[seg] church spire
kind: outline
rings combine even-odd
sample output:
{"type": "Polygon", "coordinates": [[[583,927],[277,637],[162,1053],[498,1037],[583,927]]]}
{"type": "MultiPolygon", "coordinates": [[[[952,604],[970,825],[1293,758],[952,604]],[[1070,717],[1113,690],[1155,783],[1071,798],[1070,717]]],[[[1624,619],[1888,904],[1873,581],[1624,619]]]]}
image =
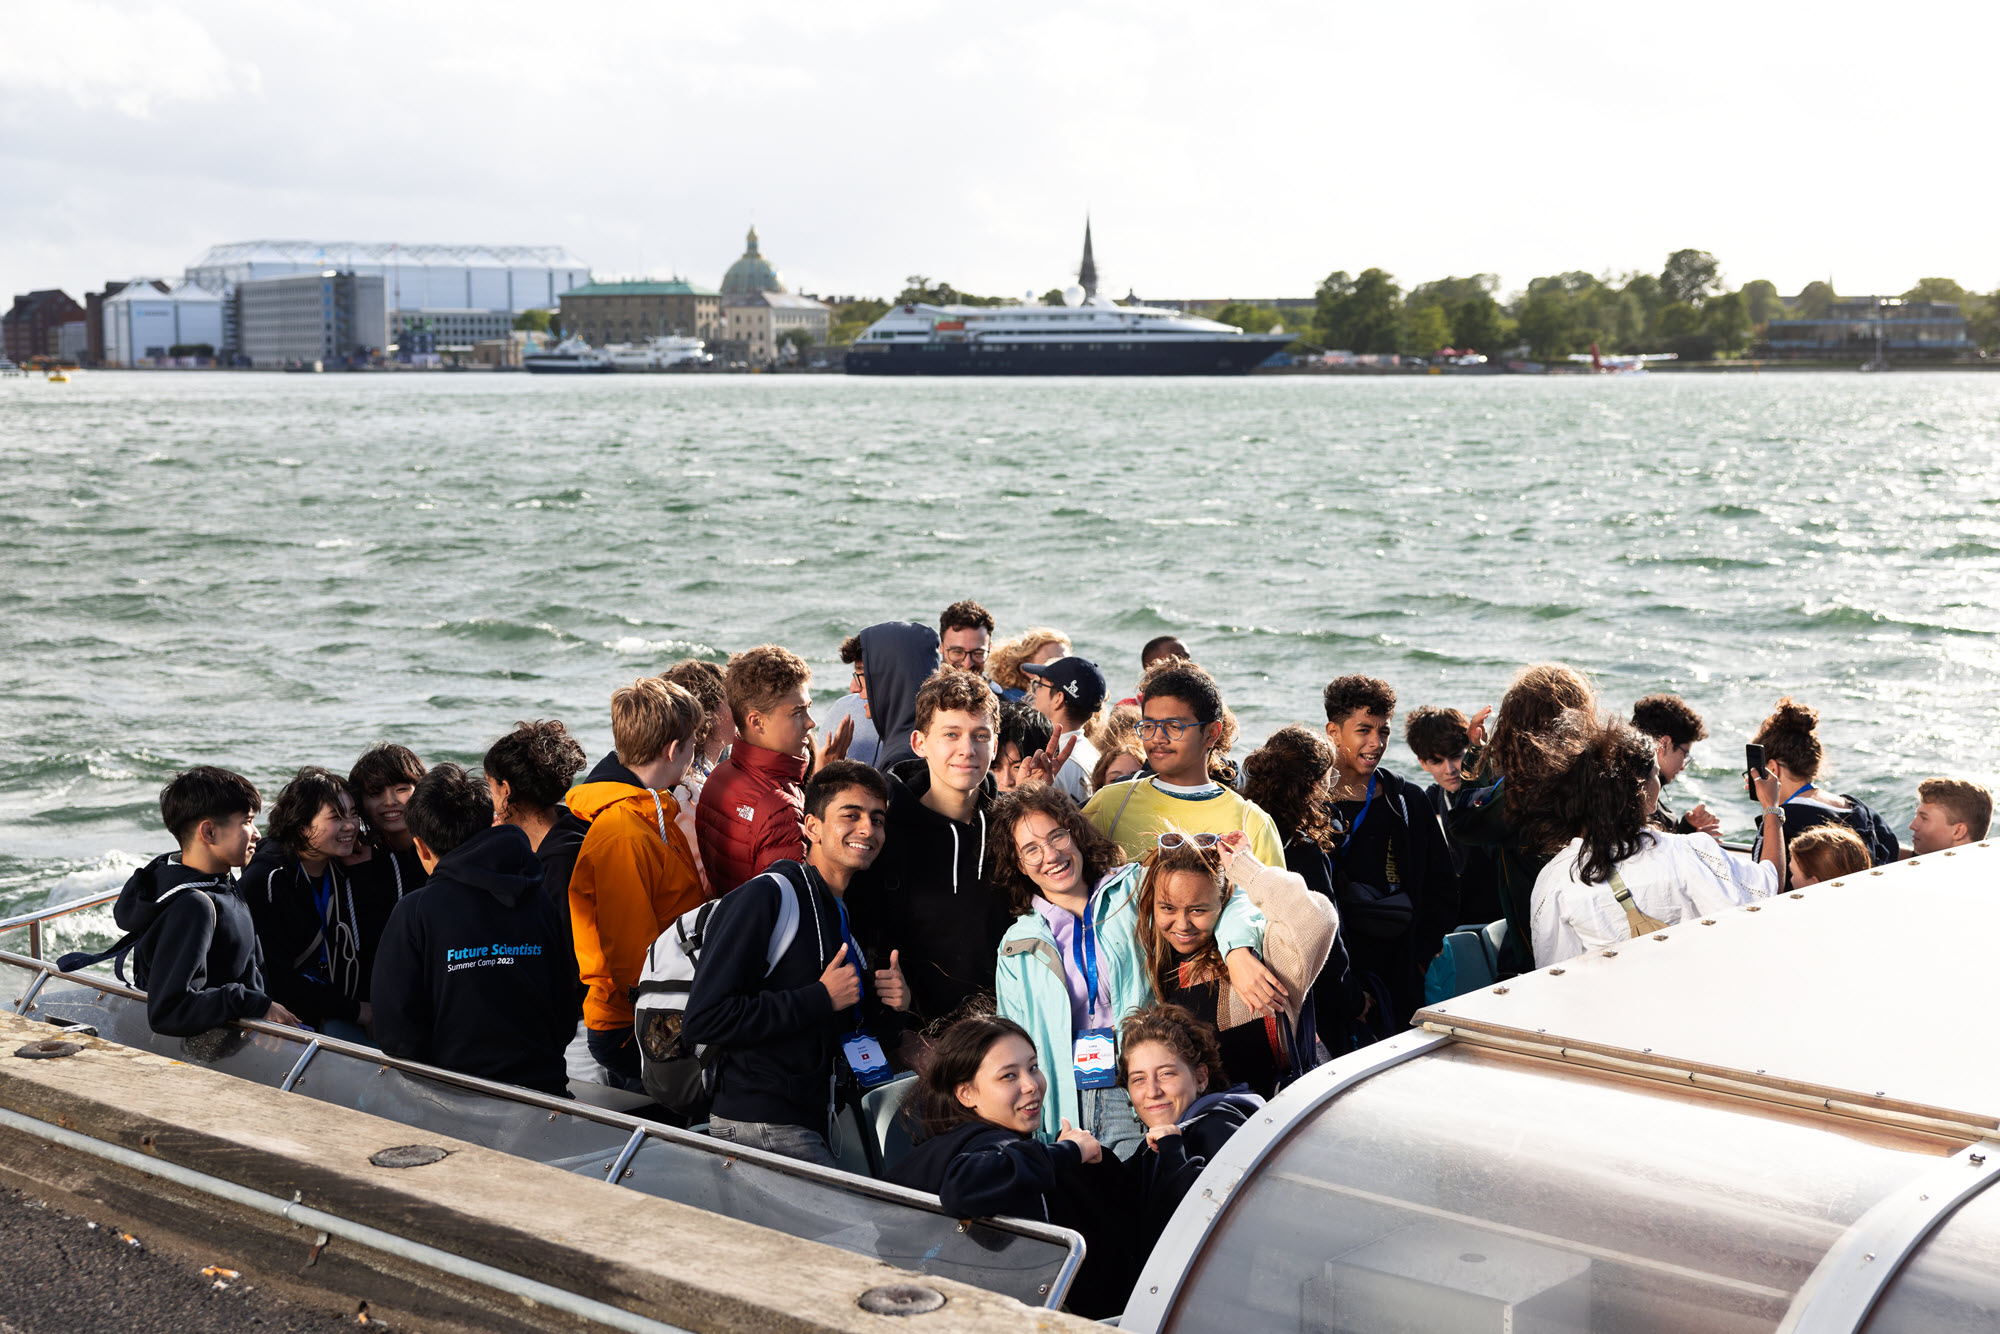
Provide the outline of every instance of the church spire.
{"type": "Polygon", "coordinates": [[[1087,299],[1096,296],[1098,284],[1098,276],[1093,254],[1090,220],[1087,214],[1082,260],[1078,273],[1078,279],[1087,299]]]}

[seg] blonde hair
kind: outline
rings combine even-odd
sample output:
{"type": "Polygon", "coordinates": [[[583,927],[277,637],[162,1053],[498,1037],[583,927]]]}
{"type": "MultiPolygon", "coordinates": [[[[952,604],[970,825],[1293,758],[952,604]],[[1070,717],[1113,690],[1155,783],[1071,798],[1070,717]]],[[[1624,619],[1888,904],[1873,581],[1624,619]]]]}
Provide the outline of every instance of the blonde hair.
{"type": "Polygon", "coordinates": [[[794,690],[809,683],[811,676],[810,666],[795,653],[779,645],[764,644],[734,655],[729,660],[724,675],[725,693],[736,727],[747,731],[748,713],[768,711],[794,690]]]}
{"type": "Polygon", "coordinates": [[[620,763],[631,766],[653,763],[673,742],[690,742],[702,728],[705,714],[698,699],[684,687],[657,677],[642,677],[614,692],[611,703],[613,742],[620,763]]]}
{"type": "Polygon", "coordinates": [[[1805,871],[1816,882],[1824,882],[1870,869],[1872,862],[1867,846],[1852,829],[1843,824],[1828,822],[1803,831],[1789,843],[1788,853],[1797,868],[1805,871]]]}
{"type": "Polygon", "coordinates": [[[989,655],[987,666],[989,677],[1004,688],[1022,690],[1027,689],[1028,679],[1019,666],[1052,643],[1061,644],[1067,657],[1073,647],[1069,637],[1051,627],[1032,627],[1017,637],[994,646],[989,655]]]}

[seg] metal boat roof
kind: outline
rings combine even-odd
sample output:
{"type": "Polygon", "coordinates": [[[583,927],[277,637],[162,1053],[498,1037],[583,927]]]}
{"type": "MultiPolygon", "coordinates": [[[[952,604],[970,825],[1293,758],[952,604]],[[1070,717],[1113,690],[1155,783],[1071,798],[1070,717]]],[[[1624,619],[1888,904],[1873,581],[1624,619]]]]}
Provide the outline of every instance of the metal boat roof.
{"type": "Polygon", "coordinates": [[[2000,899],[2000,848],[1980,843],[1790,892],[1746,908],[1689,921],[1427,1008],[1415,1022],[1471,1041],[1527,1048],[1573,1060],[1613,1062],[1751,1096],[1789,1103],[1826,1101],[1844,1114],[1909,1127],[1940,1120],[1983,1132],[2000,1127],[2000,1063],[1969,1057],[1964,1021],[1989,1014],[1998,982],[1988,924],[2000,899]]]}

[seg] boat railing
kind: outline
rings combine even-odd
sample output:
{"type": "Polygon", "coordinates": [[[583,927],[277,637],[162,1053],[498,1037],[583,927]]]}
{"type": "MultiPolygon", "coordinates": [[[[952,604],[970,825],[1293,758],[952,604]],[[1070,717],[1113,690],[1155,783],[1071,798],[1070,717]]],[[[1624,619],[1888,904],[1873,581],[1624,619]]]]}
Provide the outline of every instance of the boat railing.
{"type": "MultiPolygon", "coordinates": [[[[206,1060],[189,1052],[190,1041],[153,1034],[142,1011],[144,991],[89,972],[65,973],[40,956],[41,926],[54,919],[113,901],[115,893],[70,902],[0,920],[0,931],[28,929],[31,954],[0,949],[0,984],[26,982],[17,995],[0,994],[0,1005],[21,1017],[41,1017],[73,1027],[95,1027],[94,1018],[52,998],[50,983],[74,984],[99,993],[106,1021],[121,1020],[116,1034],[97,1031],[107,1041],[140,1046],[307,1097],[300,1083],[328,1057],[367,1064],[375,1077],[394,1071],[415,1080],[546,1113],[548,1124],[567,1118],[612,1130],[623,1139],[595,1134],[593,1143],[562,1146],[555,1130],[536,1142],[546,1148],[571,1147],[582,1151],[539,1160],[596,1176],[598,1160],[606,1161],[601,1180],[624,1185],[637,1171],[636,1160],[655,1144],[657,1154],[696,1152],[702,1159],[654,1164],[636,1189],[670,1198],[698,1196],[711,1211],[786,1230],[802,1235],[795,1216],[811,1218],[829,1201],[801,1199],[778,1208],[754,1198],[748,1181],[717,1187],[717,1173],[700,1168],[702,1162],[723,1169],[750,1164],[799,1184],[805,1197],[826,1190],[876,1205],[915,1211],[952,1224],[940,1244],[887,1255],[881,1242],[869,1245],[832,1236],[810,1237],[907,1267],[932,1258],[935,1271],[1052,1308],[1060,1303],[1085,1255],[1082,1237],[1068,1229],[1021,1219],[959,1220],[946,1212],[937,1197],[876,1179],[710,1138],[705,1134],[603,1107],[388,1055],[378,1049],[303,1029],[246,1019],[234,1022],[262,1051],[252,1062],[233,1061],[241,1046],[206,1060]],[[987,1254],[1011,1236],[1047,1248],[1043,1263],[987,1263],[987,1254]],[[959,1235],[967,1243],[957,1261],[937,1253],[959,1235]],[[109,997],[129,1003],[113,1010],[109,997]]],[[[499,1138],[519,1138],[519,1128],[490,1125],[477,1116],[461,1116],[447,1105],[425,1105],[416,1115],[445,1121],[430,1128],[478,1143],[483,1130],[499,1138]]],[[[372,1113],[398,1120],[393,1093],[372,1113]]],[[[855,1226],[842,1232],[886,1232],[878,1218],[876,1227],[855,1226]]]]}

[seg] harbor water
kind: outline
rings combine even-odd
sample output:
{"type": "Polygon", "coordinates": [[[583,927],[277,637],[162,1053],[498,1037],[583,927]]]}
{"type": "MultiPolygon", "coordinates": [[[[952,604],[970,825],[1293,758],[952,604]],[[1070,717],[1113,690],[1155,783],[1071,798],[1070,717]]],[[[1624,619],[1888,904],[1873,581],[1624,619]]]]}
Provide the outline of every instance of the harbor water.
{"type": "Polygon", "coordinates": [[[518,719],[560,717],[601,754],[611,688],[677,660],[778,640],[809,657],[822,701],[846,688],[836,645],[854,629],[976,596],[1011,634],[1033,623],[1063,628],[1125,694],[1146,638],[1171,630],[1218,676],[1249,746],[1278,724],[1321,721],[1320,688],[1342,672],[1385,676],[1408,707],[1492,703],[1518,665],[1555,658],[1587,668],[1617,707],[1656,689],[1684,693],[1714,733],[1669,796],[1707,801],[1747,833],[1740,744],[1782,692],[1820,708],[1831,783],[1907,823],[1918,779],[1943,772],[1991,783],[2000,771],[2000,376],[1938,373],[1525,378],[919,381],[814,377],[85,373],[66,385],[0,379],[0,910],[117,886],[133,864],[167,848],[156,793],[177,768],[208,761],[245,771],[270,795],[303,762],[344,769],[372,741],[401,740],[426,758],[471,761],[518,719]]]}

